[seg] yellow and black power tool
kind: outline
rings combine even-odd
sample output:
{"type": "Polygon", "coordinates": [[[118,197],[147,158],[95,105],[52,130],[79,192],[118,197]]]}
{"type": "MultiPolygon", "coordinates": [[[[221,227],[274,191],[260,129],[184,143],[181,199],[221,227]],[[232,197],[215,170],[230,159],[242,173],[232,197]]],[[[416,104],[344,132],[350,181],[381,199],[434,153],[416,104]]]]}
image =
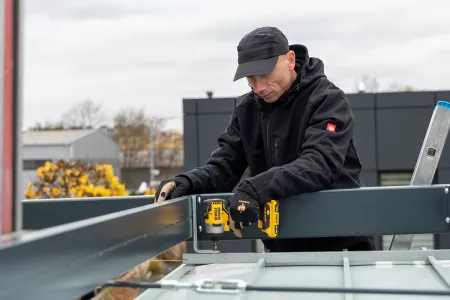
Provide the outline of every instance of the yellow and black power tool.
{"type": "Polygon", "coordinates": [[[264,204],[262,209],[259,215],[258,226],[268,237],[274,238],[278,236],[279,232],[279,205],[278,201],[274,200],[270,200],[264,204]]]}
{"type": "Polygon", "coordinates": [[[223,199],[206,199],[203,203],[205,208],[205,212],[204,216],[205,222],[205,228],[206,232],[212,237],[213,246],[213,250],[217,252],[217,242],[219,237],[226,231],[230,231],[229,218],[229,212],[226,207],[227,202],[223,199]]]}
{"type": "MultiPolygon", "coordinates": [[[[206,233],[212,237],[213,246],[213,250],[217,251],[217,243],[220,236],[225,232],[230,231],[230,225],[229,221],[230,217],[229,211],[227,207],[227,201],[223,199],[214,198],[212,199],[206,199],[204,202],[205,212],[204,217],[206,233]]],[[[275,200],[270,200],[263,205],[259,214],[258,227],[269,237],[274,238],[278,236],[279,232],[279,203],[275,200]]]]}

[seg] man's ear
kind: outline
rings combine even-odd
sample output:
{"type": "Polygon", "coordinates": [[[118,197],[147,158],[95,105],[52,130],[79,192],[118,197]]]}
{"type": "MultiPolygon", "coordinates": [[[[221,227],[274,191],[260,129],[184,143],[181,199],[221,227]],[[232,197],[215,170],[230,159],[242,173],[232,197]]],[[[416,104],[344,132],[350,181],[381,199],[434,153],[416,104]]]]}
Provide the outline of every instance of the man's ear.
{"type": "Polygon", "coordinates": [[[292,50],[291,50],[287,53],[286,57],[287,56],[289,70],[294,70],[295,68],[295,64],[296,56],[294,51],[292,50]]]}

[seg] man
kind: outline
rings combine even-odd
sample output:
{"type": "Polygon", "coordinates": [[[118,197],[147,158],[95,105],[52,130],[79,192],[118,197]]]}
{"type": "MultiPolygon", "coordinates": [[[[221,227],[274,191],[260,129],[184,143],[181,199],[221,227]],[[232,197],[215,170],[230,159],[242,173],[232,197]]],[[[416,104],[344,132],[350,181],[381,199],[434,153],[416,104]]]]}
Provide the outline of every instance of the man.
{"type": "MultiPolygon", "coordinates": [[[[284,34],[275,27],[262,27],[254,30],[244,36],[238,46],[238,66],[233,81],[246,77],[252,91],[237,98],[237,102],[225,131],[218,139],[219,146],[211,155],[206,164],[178,176],[174,179],[161,184],[156,194],[157,201],[198,193],[230,192],[239,182],[248,165],[251,176],[242,181],[229,201],[232,226],[236,235],[240,236],[240,230],[257,221],[258,207],[270,199],[282,199],[295,195],[336,188],[356,188],[362,185],[359,177],[361,165],[353,140],[354,117],[345,94],[326,78],[322,61],[309,56],[307,48],[302,45],[290,45],[284,34]]],[[[370,250],[372,245],[368,237],[335,237],[331,238],[273,239],[263,240],[266,249],[272,252],[281,251],[317,251],[370,250]]]]}

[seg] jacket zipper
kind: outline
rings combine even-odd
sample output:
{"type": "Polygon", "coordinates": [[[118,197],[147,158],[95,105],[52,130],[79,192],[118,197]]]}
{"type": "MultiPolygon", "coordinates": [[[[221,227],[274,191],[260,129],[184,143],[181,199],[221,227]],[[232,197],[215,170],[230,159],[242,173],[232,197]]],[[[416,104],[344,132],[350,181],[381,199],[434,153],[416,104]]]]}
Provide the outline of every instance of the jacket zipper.
{"type": "Polygon", "coordinates": [[[272,165],[271,150],[270,148],[271,142],[269,131],[270,121],[272,109],[271,111],[271,105],[269,105],[269,114],[267,124],[267,151],[268,155],[269,169],[272,165]]]}

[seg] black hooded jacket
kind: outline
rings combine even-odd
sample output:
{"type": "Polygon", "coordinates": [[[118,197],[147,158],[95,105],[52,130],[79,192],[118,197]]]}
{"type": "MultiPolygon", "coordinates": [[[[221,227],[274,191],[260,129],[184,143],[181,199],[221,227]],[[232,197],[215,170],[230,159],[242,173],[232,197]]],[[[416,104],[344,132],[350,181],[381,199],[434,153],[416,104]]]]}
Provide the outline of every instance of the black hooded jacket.
{"type": "MultiPolygon", "coordinates": [[[[362,185],[359,176],[361,165],[354,143],[354,118],[345,94],[326,78],[321,59],[309,57],[307,48],[302,45],[289,46],[296,54],[297,77],[291,87],[276,102],[269,104],[252,92],[242,95],[236,99],[237,104],[224,133],[218,139],[219,147],[213,152],[205,165],[182,174],[192,182],[193,193],[206,193],[229,192],[238,184],[246,168],[250,168],[250,177],[241,182],[239,188],[254,196],[261,202],[273,199],[281,199],[300,194],[335,188],[356,188],[362,185]]],[[[336,238],[286,239],[264,240],[266,247],[272,251],[339,251],[345,248],[369,249],[369,241],[366,237],[336,238]]]]}

